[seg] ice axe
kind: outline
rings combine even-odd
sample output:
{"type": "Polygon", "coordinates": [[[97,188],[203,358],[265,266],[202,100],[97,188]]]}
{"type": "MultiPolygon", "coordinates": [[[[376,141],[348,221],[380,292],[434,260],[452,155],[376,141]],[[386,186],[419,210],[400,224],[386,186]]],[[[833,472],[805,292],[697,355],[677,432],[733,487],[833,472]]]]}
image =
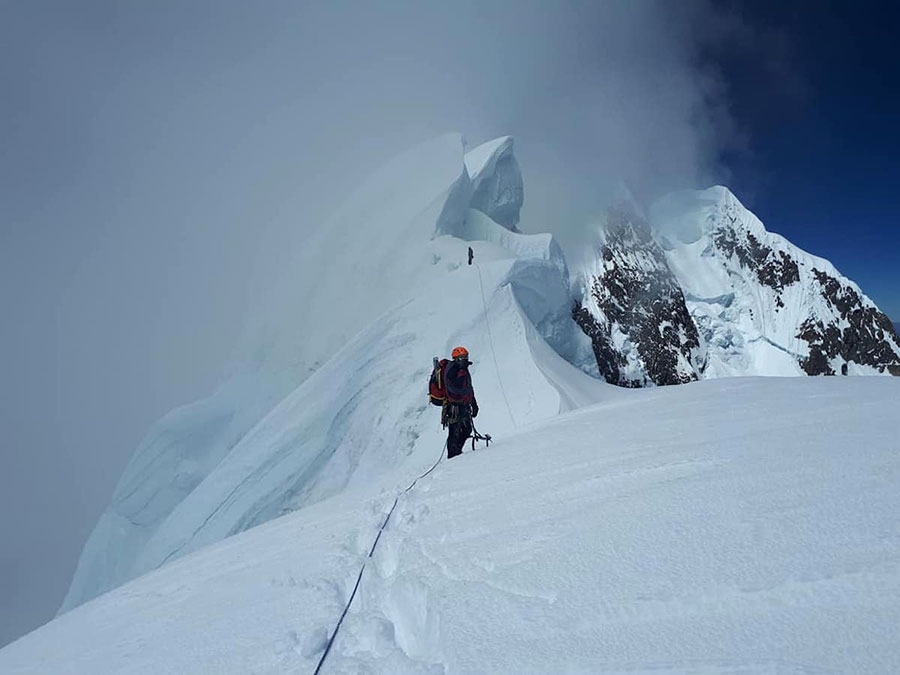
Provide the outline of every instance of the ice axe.
{"type": "Polygon", "coordinates": [[[472,426],[472,451],[476,450],[475,445],[476,440],[482,440],[486,442],[486,447],[489,447],[490,442],[492,438],[490,434],[482,434],[478,432],[473,423],[472,426]]]}

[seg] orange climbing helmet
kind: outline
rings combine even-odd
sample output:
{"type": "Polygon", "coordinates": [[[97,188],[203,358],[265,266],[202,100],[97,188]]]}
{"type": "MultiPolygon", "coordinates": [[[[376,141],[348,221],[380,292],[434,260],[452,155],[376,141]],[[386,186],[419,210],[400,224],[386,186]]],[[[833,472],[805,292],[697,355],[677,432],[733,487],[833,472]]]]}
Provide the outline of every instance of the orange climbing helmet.
{"type": "Polygon", "coordinates": [[[469,354],[466,348],[461,346],[458,346],[452,350],[451,355],[453,359],[457,359],[461,358],[468,359],[469,354]]]}

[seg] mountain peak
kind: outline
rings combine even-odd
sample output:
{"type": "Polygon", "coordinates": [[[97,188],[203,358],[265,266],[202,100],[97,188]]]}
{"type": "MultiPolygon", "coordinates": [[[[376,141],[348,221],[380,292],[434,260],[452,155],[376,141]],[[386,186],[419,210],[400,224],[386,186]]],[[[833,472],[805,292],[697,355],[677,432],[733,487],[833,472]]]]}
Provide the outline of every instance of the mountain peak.
{"type": "Polygon", "coordinates": [[[719,185],[702,190],[682,190],[667,194],[654,202],[649,208],[648,219],[653,225],[664,248],[670,249],[677,243],[692,244],[718,225],[717,213],[727,205],[736,206],[746,210],[734,194],[726,187],[719,185]]]}
{"type": "Polygon", "coordinates": [[[709,349],[706,376],[749,375],[822,375],[897,372],[900,367],[900,346],[890,329],[890,322],[853,282],[840,274],[829,261],[807,253],[779,235],[767,231],[762,222],[725,187],[719,186],[700,191],[681,191],[663,197],[650,208],[656,237],[665,251],[668,262],[683,289],[689,309],[709,349]]]}

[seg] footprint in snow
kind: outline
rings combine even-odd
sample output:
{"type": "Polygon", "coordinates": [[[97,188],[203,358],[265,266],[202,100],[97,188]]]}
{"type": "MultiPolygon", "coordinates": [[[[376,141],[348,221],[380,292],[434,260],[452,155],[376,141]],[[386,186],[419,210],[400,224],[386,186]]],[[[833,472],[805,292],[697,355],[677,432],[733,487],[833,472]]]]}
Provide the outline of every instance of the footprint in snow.
{"type": "Polygon", "coordinates": [[[300,655],[306,658],[311,658],[317,655],[323,651],[327,645],[329,636],[328,629],[324,627],[318,627],[308,633],[299,648],[300,655]]]}

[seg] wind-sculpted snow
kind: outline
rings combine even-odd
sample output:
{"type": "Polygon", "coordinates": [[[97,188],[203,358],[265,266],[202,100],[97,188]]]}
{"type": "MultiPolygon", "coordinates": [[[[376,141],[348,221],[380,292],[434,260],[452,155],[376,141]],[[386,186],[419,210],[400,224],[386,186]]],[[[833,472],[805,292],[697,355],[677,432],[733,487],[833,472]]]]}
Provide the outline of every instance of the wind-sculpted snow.
{"type": "MultiPolygon", "coordinates": [[[[544,375],[561,366],[540,367],[532,353],[561,353],[573,361],[581,348],[568,313],[568,275],[561,251],[549,235],[521,235],[499,225],[473,206],[473,184],[464,166],[460,137],[449,136],[405,154],[377,174],[298,252],[296,295],[280,309],[289,316],[259,337],[251,355],[216,395],[163,418],[150,433],[123,476],[113,501],[86,546],[63,610],[196,549],[332,495],[443,445],[437,409],[426,405],[425,387],[433,355],[446,355],[455,344],[466,344],[476,361],[475,378],[484,424],[500,434],[527,420],[542,419],[585,402],[584,392],[597,392],[587,375],[578,391],[561,391],[544,375]],[[469,244],[476,250],[476,266],[466,265],[469,244]],[[528,391],[528,397],[511,396],[505,391],[528,391]],[[542,351],[543,338],[553,346],[542,351]]],[[[511,161],[511,138],[492,144],[475,176],[478,186],[511,161]]]]}
{"type": "Polygon", "coordinates": [[[411,149],[383,167],[349,196],[346,203],[326,222],[313,228],[281,285],[289,290],[287,297],[275,294],[265,322],[249,333],[228,380],[208,399],[170,414],[152,428],[123,475],[112,501],[86,544],[62,611],[66,610],[148,569],[138,561],[144,546],[165,536],[166,524],[184,511],[176,509],[226,457],[232,456],[242,438],[284,398],[378,316],[416,292],[422,261],[437,223],[458,227],[468,207],[470,192],[460,204],[459,185],[466,186],[461,136],[450,134],[411,149]]]}
{"type": "MultiPolygon", "coordinates": [[[[401,498],[362,574],[359,589],[324,665],[326,673],[574,672],[659,673],[892,673],[900,671],[900,543],[895,520],[900,508],[900,461],[896,412],[900,381],[892,378],[736,378],[654,389],[624,390],[598,383],[604,403],[498,434],[495,444],[444,462],[401,498]]],[[[314,505],[194,553],[81,606],[0,651],[0,673],[313,673],[395,496],[437,459],[439,448],[421,449],[403,463],[314,505]]],[[[586,380],[554,354],[545,363],[537,350],[533,353],[567,394],[577,396],[586,380]]],[[[514,299],[507,285],[493,296],[493,311],[504,311],[514,299]]],[[[486,276],[502,279],[504,265],[489,264],[486,276]]],[[[480,355],[476,388],[488,382],[480,355]]],[[[544,342],[523,322],[526,338],[544,342]]],[[[478,425],[500,429],[500,419],[478,425]]]]}
{"type": "Polygon", "coordinates": [[[510,277],[511,286],[517,301],[525,314],[552,348],[569,362],[590,373],[597,371],[589,362],[591,358],[590,346],[569,316],[571,296],[568,267],[561,249],[550,234],[523,235],[502,227],[479,211],[470,208],[467,214],[464,226],[458,231],[458,236],[467,241],[487,241],[514,253],[517,259],[510,277]]]}
{"type": "Polygon", "coordinates": [[[524,189],[521,171],[513,152],[513,137],[505,137],[484,144],[466,154],[465,164],[472,183],[472,192],[471,207],[480,211],[505,228],[515,232],[524,198],[524,189]]]}
{"type": "Polygon", "coordinates": [[[65,611],[134,576],[134,564],[138,555],[156,530],[171,514],[173,510],[235,446],[238,442],[286,393],[285,377],[289,374],[283,372],[266,377],[243,375],[232,378],[209,398],[171,412],[154,425],[123,472],[110,504],[86,543],[71,585],[60,611],[65,611]]]}

